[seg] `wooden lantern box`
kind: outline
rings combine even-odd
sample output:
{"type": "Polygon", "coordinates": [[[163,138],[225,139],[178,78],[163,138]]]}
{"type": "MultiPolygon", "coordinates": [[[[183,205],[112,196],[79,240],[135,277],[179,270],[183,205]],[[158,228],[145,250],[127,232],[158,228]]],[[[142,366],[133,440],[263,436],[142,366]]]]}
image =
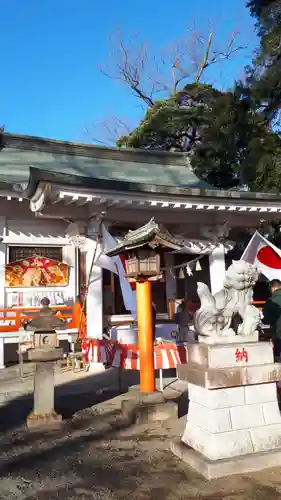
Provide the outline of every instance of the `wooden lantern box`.
{"type": "Polygon", "coordinates": [[[178,250],[183,246],[183,242],[179,242],[168,233],[164,228],[160,228],[153,218],[148,223],[138,229],[128,232],[122,241],[117,244],[116,247],[106,252],[109,257],[114,257],[118,255],[124,254],[128,255],[125,262],[126,270],[126,278],[130,281],[146,280],[153,281],[162,279],[161,262],[161,256],[166,251],[178,250]]]}
{"type": "Polygon", "coordinates": [[[126,266],[126,277],[130,279],[135,279],[140,276],[147,277],[160,276],[160,255],[155,253],[148,254],[147,252],[139,252],[139,253],[127,259],[125,264],[126,266]]]}

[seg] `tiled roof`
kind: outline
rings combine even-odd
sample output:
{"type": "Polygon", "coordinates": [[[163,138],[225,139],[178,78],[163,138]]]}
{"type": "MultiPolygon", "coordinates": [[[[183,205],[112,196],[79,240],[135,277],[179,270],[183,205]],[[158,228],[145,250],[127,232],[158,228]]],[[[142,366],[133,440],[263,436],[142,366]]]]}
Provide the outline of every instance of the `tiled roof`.
{"type": "Polygon", "coordinates": [[[158,245],[165,247],[171,248],[179,250],[184,245],[182,240],[178,240],[169,233],[166,229],[161,227],[157,224],[153,218],[149,222],[137,229],[132,231],[129,231],[121,242],[117,244],[115,248],[107,252],[107,255],[112,256],[117,255],[125,251],[136,248],[151,242],[157,242],[158,245]]]}
{"type": "Polygon", "coordinates": [[[0,183],[4,181],[25,188],[28,184],[30,173],[30,166],[43,172],[45,171],[78,177],[108,181],[117,181],[130,182],[134,184],[146,184],[182,188],[214,189],[196,176],[192,170],[187,156],[180,153],[148,152],[126,149],[113,149],[96,146],[58,141],[33,137],[4,134],[5,147],[0,151],[0,183]]]}

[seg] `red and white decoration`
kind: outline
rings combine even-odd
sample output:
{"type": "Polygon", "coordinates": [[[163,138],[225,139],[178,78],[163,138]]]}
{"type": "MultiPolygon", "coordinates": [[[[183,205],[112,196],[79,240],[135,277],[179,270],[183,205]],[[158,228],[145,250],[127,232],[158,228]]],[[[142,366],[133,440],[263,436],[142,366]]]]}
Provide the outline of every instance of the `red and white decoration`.
{"type": "MultiPolygon", "coordinates": [[[[86,363],[105,363],[117,368],[136,370],[140,370],[139,361],[139,347],[136,345],[129,345],[116,343],[106,340],[90,339],[86,339],[83,349],[86,363]]],[[[154,365],[156,370],[176,368],[177,364],[183,364],[187,362],[187,344],[182,344],[178,345],[171,343],[164,343],[154,346],[154,365]]]]}
{"type": "Polygon", "coordinates": [[[258,232],[255,232],[243,254],[241,260],[257,265],[260,272],[269,280],[277,279],[281,279],[281,250],[270,242],[265,238],[258,232]]]}

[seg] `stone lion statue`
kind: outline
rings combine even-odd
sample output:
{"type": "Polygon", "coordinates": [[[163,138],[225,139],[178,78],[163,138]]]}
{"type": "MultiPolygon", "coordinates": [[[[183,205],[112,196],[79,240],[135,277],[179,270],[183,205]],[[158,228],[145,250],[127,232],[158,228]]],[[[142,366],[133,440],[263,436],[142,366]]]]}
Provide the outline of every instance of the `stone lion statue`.
{"type": "Polygon", "coordinates": [[[197,292],[201,302],[200,309],[195,313],[194,320],[195,329],[199,335],[211,337],[227,337],[236,335],[247,336],[251,336],[256,332],[257,326],[260,320],[260,315],[258,309],[252,305],[253,295],[253,288],[258,278],[258,271],[257,267],[242,260],[238,261],[234,261],[228,269],[226,273],[223,289],[213,296],[205,283],[198,282],[197,292]]]}

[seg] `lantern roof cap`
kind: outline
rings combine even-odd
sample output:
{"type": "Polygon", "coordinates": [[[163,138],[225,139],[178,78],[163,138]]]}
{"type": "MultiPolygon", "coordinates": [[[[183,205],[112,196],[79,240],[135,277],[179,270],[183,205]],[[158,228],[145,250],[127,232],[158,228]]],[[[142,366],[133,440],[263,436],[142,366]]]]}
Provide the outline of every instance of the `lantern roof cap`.
{"type": "Polygon", "coordinates": [[[105,253],[110,257],[118,255],[124,252],[145,246],[154,249],[160,247],[174,250],[178,250],[184,246],[183,241],[177,239],[170,234],[164,227],[157,224],[153,218],[151,218],[148,223],[135,230],[130,230],[125,236],[123,240],[116,245],[116,247],[105,253]]]}

